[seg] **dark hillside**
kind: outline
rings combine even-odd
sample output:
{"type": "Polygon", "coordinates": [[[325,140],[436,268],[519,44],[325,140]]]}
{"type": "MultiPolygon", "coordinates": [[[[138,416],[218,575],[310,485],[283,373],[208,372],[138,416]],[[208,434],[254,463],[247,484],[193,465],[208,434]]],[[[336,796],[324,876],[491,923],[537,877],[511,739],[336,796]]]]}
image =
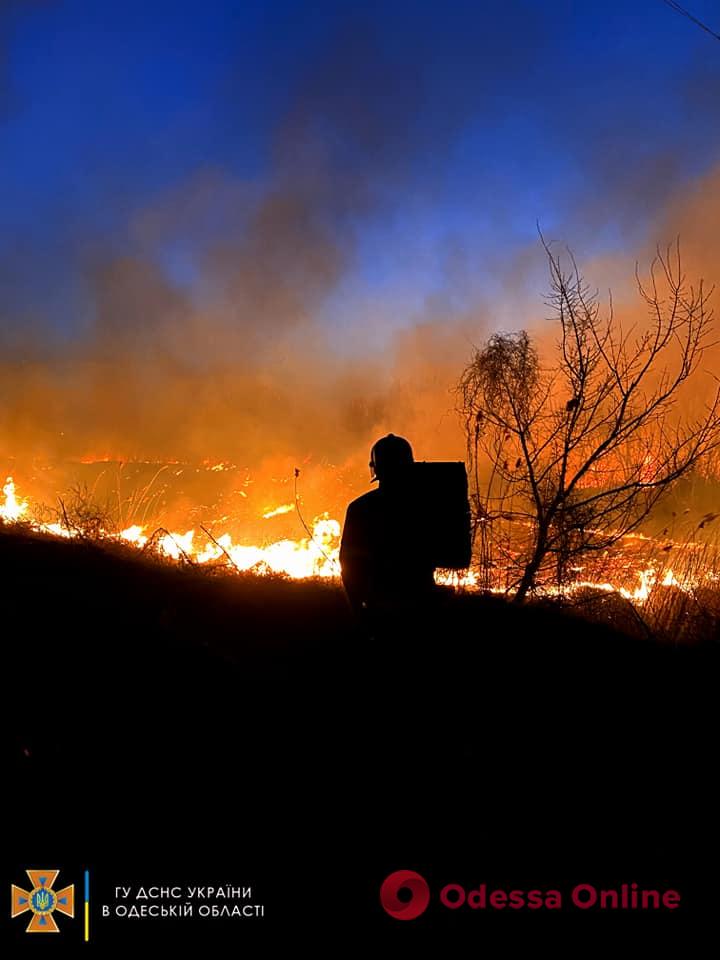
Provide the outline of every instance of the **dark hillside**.
{"type": "Polygon", "coordinates": [[[405,867],[477,883],[489,875],[517,885],[598,879],[680,887],[686,899],[686,914],[697,919],[712,906],[703,878],[715,851],[716,646],[685,648],[635,639],[544,609],[516,608],[495,597],[454,597],[427,619],[368,642],[353,629],[341,590],[332,585],[216,575],[140,560],[129,551],[0,532],[0,573],[3,590],[3,763],[19,825],[10,840],[17,862],[48,855],[101,864],[206,864],[209,874],[241,865],[248,876],[263,877],[276,911],[283,910],[298,930],[352,921],[371,929],[388,921],[377,905],[377,885],[390,870],[405,867]]]}

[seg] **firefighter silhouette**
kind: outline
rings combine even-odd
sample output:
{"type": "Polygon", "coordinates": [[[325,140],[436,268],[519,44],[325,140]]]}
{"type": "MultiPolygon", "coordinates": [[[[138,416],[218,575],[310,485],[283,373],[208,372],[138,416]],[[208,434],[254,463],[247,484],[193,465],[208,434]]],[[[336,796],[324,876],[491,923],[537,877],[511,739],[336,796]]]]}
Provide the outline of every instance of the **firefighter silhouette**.
{"type": "Polygon", "coordinates": [[[423,536],[422,507],[415,495],[412,480],[414,458],[410,443],[404,438],[389,434],[373,445],[370,462],[371,480],[378,482],[378,487],[351,502],[347,510],[340,548],[340,561],[343,583],[353,611],[359,618],[369,620],[387,613],[416,612],[435,595],[434,567],[426,540],[423,536]]]}

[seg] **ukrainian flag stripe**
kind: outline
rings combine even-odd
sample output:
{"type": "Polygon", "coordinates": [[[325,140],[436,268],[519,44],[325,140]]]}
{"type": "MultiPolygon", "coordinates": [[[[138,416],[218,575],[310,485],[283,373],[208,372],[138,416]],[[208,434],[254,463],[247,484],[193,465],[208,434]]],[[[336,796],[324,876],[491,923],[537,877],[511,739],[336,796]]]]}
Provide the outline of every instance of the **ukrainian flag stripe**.
{"type": "Polygon", "coordinates": [[[89,871],[85,869],[84,876],[84,891],[85,895],[84,910],[84,938],[85,942],[89,942],[89,871]]]}

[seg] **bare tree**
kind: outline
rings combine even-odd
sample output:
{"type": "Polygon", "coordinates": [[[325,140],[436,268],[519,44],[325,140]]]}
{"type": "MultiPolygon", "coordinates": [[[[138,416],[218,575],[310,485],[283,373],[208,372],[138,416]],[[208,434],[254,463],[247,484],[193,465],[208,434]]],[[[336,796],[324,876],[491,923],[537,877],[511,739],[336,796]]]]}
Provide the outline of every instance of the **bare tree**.
{"type": "Polygon", "coordinates": [[[549,364],[543,361],[527,332],[494,334],[472,357],[457,386],[475,480],[474,501],[476,527],[485,543],[500,520],[509,521],[516,531],[513,542],[499,536],[494,544],[514,573],[506,584],[519,602],[552,574],[562,584],[568,567],[590,551],[604,550],[638,527],[672,485],[720,443],[720,392],[714,383],[713,398],[692,416],[682,416],[678,401],[683,388],[697,373],[712,333],[711,290],[688,284],[682,269],[679,242],[656,256],[645,284],[635,272],[639,293],[648,308],[648,321],[625,326],[614,314],[612,300],[604,313],[571,259],[568,271],[542,239],[550,269],[550,303],[558,333],[549,364]],[[489,465],[489,480],[482,480],[480,463],[489,465]]]}

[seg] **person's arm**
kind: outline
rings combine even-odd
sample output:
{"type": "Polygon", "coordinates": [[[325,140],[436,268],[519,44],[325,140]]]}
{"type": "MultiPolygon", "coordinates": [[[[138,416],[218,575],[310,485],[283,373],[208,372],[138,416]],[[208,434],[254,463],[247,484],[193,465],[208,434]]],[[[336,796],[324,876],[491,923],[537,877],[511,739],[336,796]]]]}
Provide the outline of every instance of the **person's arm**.
{"type": "Polygon", "coordinates": [[[371,558],[366,529],[356,505],[351,503],[347,510],[340,547],[340,561],[342,580],[351,606],[357,617],[362,615],[370,593],[371,571],[371,558]]]}

